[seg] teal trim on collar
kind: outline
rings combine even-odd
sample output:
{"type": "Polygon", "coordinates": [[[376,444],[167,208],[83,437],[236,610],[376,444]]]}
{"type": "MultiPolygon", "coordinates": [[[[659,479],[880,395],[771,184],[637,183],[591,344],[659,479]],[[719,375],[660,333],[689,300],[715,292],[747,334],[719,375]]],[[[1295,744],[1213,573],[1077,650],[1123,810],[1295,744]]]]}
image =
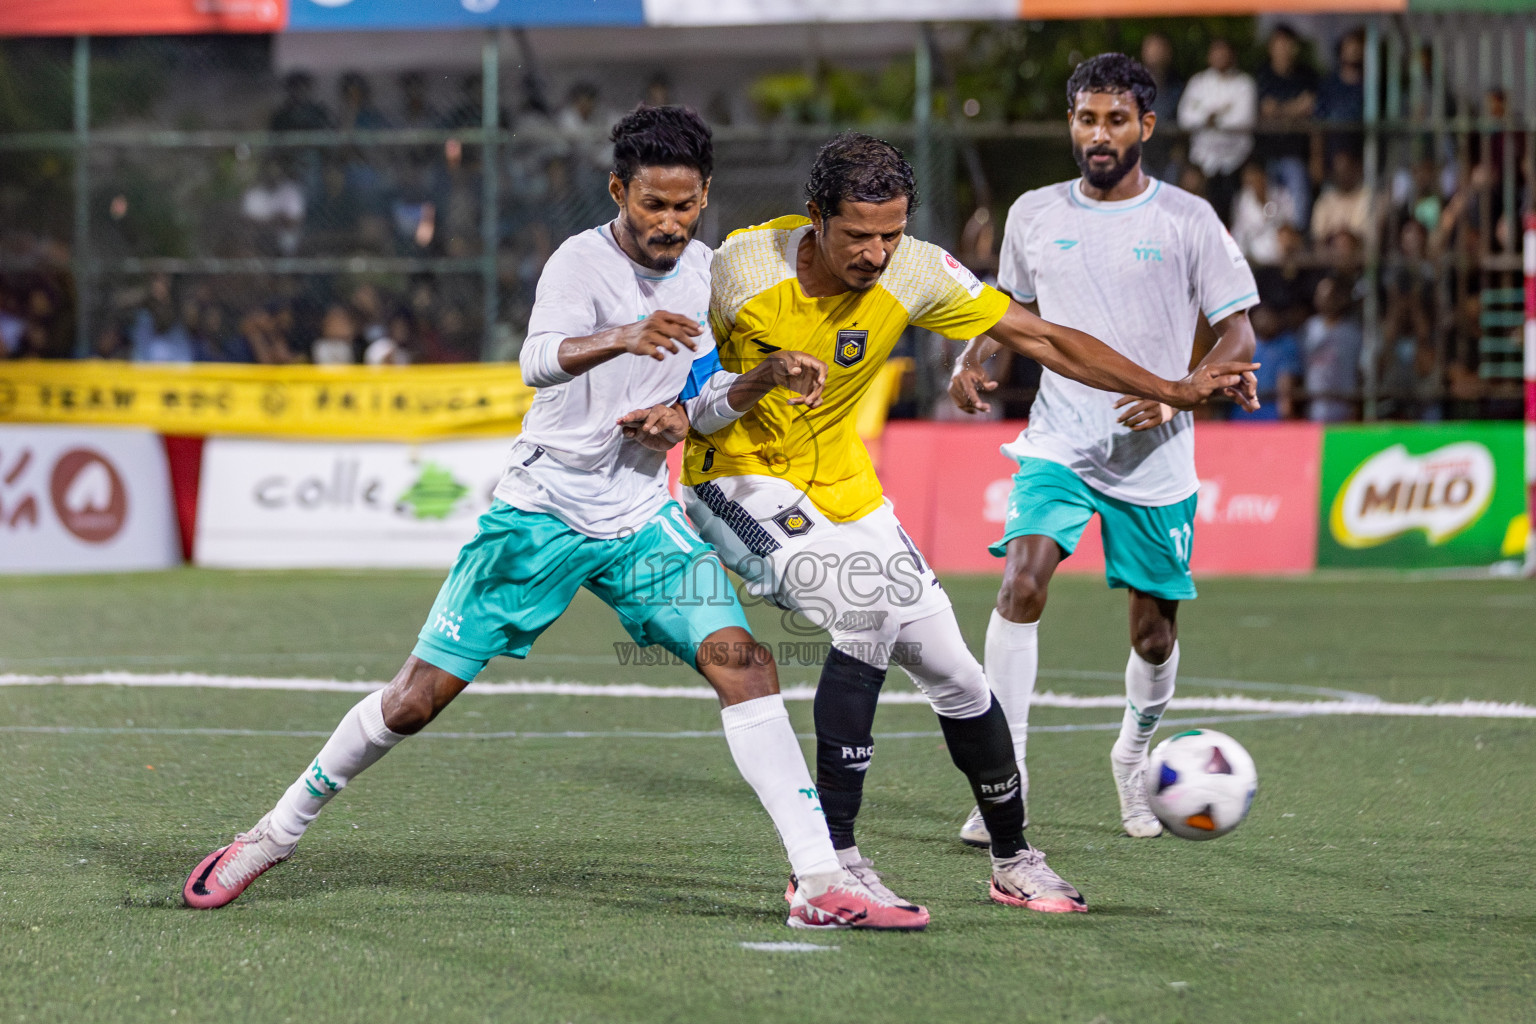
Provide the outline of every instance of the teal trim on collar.
{"type": "Polygon", "coordinates": [[[1079,178],[1068,183],[1069,199],[1079,208],[1102,214],[1113,215],[1136,209],[1150,201],[1159,193],[1163,182],[1159,179],[1153,179],[1154,185],[1141,196],[1131,200],[1124,200],[1112,204],[1089,200],[1080,194],[1080,185],[1083,179],[1079,178]],[[1124,207],[1118,204],[1124,202],[1124,207]]]}

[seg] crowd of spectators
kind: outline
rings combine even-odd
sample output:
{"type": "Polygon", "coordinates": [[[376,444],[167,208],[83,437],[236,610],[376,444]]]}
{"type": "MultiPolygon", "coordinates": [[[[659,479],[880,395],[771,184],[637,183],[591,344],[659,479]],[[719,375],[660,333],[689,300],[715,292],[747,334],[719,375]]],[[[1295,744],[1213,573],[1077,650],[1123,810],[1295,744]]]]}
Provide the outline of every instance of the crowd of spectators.
{"type": "MultiPolygon", "coordinates": [[[[479,359],[482,353],[482,146],[441,133],[482,127],[482,84],[478,72],[449,83],[414,71],[399,75],[389,104],[376,101],[371,81],[355,71],[338,76],[333,104],[321,100],[311,74],[289,74],[263,127],[273,132],[316,132],[316,137],[267,148],[238,149],[240,185],[223,199],[210,198],[200,220],[210,225],[199,254],[221,259],[328,260],[331,264],[295,264],[302,272],[123,275],[93,282],[92,355],[141,361],[194,361],[354,363],[452,362],[479,359]],[[391,129],[433,132],[421,141],[381,142],[338,134],[391,129]],[[409,260],[462,260],[454,271],[409,260]],[[349,272],[360,257],[364,273],[349,272]]],[[[520,109],[496,111],[501,128],[516,127],[520,144],[500,149],[498,248],[503,321],[525,321],[539,272],[554,248],[570,234],[610,216],[607,131],[616,114],[591,83],[577,82],[557,106],[532,89],[520,109]]],[[[56,243],[58,271],[35,271],[35,251],[6,261],[0,251],[0,358],[67,357],[76,350],[68,252],[56,243]],[[29,269],[7,274],[5,262],[29,269]]],[[[667,103],[668,82],[656,75],[634,97],[667,103]]],[[[12,234],[0,242],[33,250],[50,243],[12,234]]],[[[121,217],[129,199],[117,195],[108,204],[113,221],[121,217]]],[[[113,247],[112,220],[97,247],[113,247]]]]}
{"type": "MultiPolygon", "coordinates": [[[[511,357],[543,263],[565,237],[609,216],[607,126],[632,101],[664,104],[673,98],[666,76],[656,74],[611,104],[591,82],[575,82],[557,102],[530,80],[491,120],[515,131],[515,144],[497,148],[497,258],[502,349],[484,350],[482,278],[484,151],[469,132],[484,125],[481,77],[410,72],[388,78],[347,72],[322,89],[313,76],[295,71],[250,127],[316,134],[277,145],[240,147],[225,190],[197,194],[199,235],[185,250],[226,261],[220,273],[104,274],[91,281],[88,348],[98,357],[154,361],[211,360],[270,363],[439,362],[511,357]],[[387,142],[356,135],[383,130],[420,132],[387,142]],[[227,262],[267,260],[264,274],[227,262]]],[[[1352,418],[1361,414],[1363,390],[1374,396],[1372,415],[1417,418],[1479,414],[1491,389],[1479,363],[1479,302],[1483,289],[1512,283],[1489,275],[1487,254],[1515,251],[1514,211],[1526,207],[1531,177],[1525,137],[1508,130],[1383,138],[1378,188],[1365,181],[1365,33],[1347,31],[1317,60],[1318,48],[1283,23],[1268,30],[1261,57],[1250,61],[1227,39],[1212,40],[1201,71],[1182,81],[1172,40],[1156,32],[1142,39],[1140,56],[1158,82],[1158,131],[1142,152],[1149,172],[1209,199],[1256,271],[1263,306],[1254,315],[1263,368],[1264,417],[1352,418]],[[1380,332],[1364,329],[1368,305],[1374,305],[1380,332]],[[1517,202],[1505,210],[1511,173],[1517,202]]],[[[74,286],[64,245],[0,236],[0,358],[67,357],[76,351],[74,286]]],[[[1404,88],[1411,118],[1470,113],[1495,123],[1509,112],[1502,92],[1490,90],[1472,110],[1456,111],[1453,97],[1404,88]]],[[[131,201],[128,194],[110,197],[110,218],[91,240],[97,252],[135,256],[145,248],[111,234],[131,201]]]]}
{"type": "MultiPolygon", "coordinates": [[[[1425,419],[1476,411],[1492,391],[1480,372],[1476,325],[1482,288],[1509,282],[1480,270],[1479,256],[1515,250],[1514,210],[1505,210],[1506,147],[1515,151],[1517,210],[1528,204],[1531,177],[1523,134],[1499,130],[1473,136],[1468,147],[1443,146],[1431,138],[1386,138],[1380,151],[1386,186],[1372,190],[1365,179],[1365,32],[1358,28],[1339,37],[1326,72],[1314,67],[1307,42],[1290,25],[1277,24],[1267,34],[1264,60],[1251,70],[1240,67],[1237,49],[1224,38],[1211,42],[1205,68],[1183,83],[1173,70],[1173,48],[1167,38],[1153,33],[1143,41],[1141,56],[1159,82],[1158,121],[1179,129],[1146,148],[1149,171],[1209,200],[1256,271],[1263,306],[1252,316],[1259,339],[1265,418],[1307,417],[1324,422],[1358,418],[1362,386],[1369,380],[1378,415],[1425,419]],[[1382,336],[1369,343],[1362,320],[1371,280],[1363,273],[1372,250],[1377,256],[1376,301],[1382,336]]],[[[1506,119],[1506,96],[1490,89],[1475,114],[1489,123],[1506,119]]],[[[1455,114],[1450,97],[1440,97],[1440,113],[1455,114]]],[[[1427,121],[1430,100],[1420,100],[1426,109],[1407,112],[1427,121]]]]}

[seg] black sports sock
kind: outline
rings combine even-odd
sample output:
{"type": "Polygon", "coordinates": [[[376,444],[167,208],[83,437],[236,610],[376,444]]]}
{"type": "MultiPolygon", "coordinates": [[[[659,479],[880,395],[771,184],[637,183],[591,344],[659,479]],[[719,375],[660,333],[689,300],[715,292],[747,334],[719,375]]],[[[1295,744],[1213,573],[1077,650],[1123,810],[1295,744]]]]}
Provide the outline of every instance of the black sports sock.
{"type": "Polygon", "coordinates": [[[862,800],[864,777],[873,755],[872,728],[879,694],[886,672],[830,647],[815,694],[814,717],[817,740],[817,788],[834,847],[840,850],[855,846],[854,825],[862,800]]]}
{"type": "Polygon", "coordinates": [[[953,762],[967,777],[991,836],[991,852],[997,857],[1010,857],[1028,847],[1023,837],[1024,807],[1020,792],[1020,780],[1007,721],[995,697],[986,712],[971,718],[938,717],[953,762]]]}

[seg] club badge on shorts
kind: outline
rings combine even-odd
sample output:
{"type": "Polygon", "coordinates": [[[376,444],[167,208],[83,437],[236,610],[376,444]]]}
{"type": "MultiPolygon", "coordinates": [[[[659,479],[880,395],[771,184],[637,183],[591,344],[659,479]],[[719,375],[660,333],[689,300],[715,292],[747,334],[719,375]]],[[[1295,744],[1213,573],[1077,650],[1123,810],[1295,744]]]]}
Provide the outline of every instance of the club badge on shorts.
{"type": "Polygon", "coordinates": [[[773,520],[789,537],[796,537],[809,533],[815,524],[797,505],[791,507],[773,516],[773,520]]]}
{"type": "Polygon", "coordinates": [[[868,336],[868,330],[839,330],[837,334],[837,339],[834,360],[837,365],[844,367],[851,367],[861,361],[865,355],[868,336]]]}

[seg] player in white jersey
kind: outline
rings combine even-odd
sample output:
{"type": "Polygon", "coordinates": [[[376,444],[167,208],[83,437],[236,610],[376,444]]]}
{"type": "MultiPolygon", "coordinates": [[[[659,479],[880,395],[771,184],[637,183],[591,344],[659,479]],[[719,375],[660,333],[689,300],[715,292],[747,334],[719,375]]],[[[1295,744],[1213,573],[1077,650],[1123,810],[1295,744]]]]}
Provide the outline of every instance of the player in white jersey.
{"type": "Polygon", "coordinates": [[[641,645],[660,644],[698,669],[719,693],[725,735],[734,760],[775,822],[796,875],[814,883],[791,903],[791,927],[922,929],[927,911],[883,897],[839,864],[799,745],[785,711],[772,659],[753,640],[723,569],[666,492],[664,452],[690,428],[717,429],[739,417],[776,386],[794,390],[793,402],[818,405],[826,366],[802,352],[788,352],[740,376],[724,372],[704,327],[710,293],[709,249],[691,239],[705,204],[713,161],[709,128],[691,110],[641,107],[613,129],[615,164],[609,187],[620,212],[613,222],[570,239],[552,256],[541,278],[523,359],[525,380],[540,390],[475,537],[461,550],[405,665],[385,690],[371,694],[350,711],[310,765],[255,827],[203,859],[183,887],[188,906],[211,909],[231,902],[261,873],[287,858],[330,798],[400,741],[424,728],[498,654],[521,658],[584,586],[614,608],[627,632],[641,645]]]}
{"type": "MultiPolygon", "coordinates": [[[[1110,756],[1125,831],[1136,838],[1160,835],[1163,826],[1147,807],[1145,769],[1149,741],[1172,695],[1179,658],[1176,622],[1178,602],[1197,596],[1189,573],[1197,483],[1191,415],[1157,403],[1093,390],[1046,369],[1025,431],[1002,451],[1019,463],[1003,537],[990,550],[1006,557],[1003,581],[987,633],[984,669],[1009,721],[1023,780],[1029,706],[1038,672],[1037,630],[1051,577],[1061,561],[1072,553],[1090,516],[1100,514],[1109,585],[1129,589],[1131,650],[1125,676],[1127,708],[1110,756]]],[[[1001,252],[999,285],[1047,319],[1092,334],[1157,375],[1174,377],[1188,367],[1199,318],[1208,320],[1218,340],[1199,365],[1251,360],[1255,339],[1245,311],[1259,303],[1254,278],[1243,256],[1206,201],[1147,175],[1140,164],[1141,146],[1154,131],[1156,86],[1144,66],[1120,54],[1104,54],[1079,64],[1068,84],[1072,150],[1084,177],[1026,193],[1009,210],[1001,252]]],[[[950,394],[965,411],[987,410],[984,394],[996,387],[982,366],[998,345],[984,336],[971,342],[955,365],[950,394]]],[[[1250,410],[1258,408],[1251,372],[1228,394],[1250,410]]],[[[960,835],[977,846],[987,841],[986,825],[974,811],[960,835]]]]}

